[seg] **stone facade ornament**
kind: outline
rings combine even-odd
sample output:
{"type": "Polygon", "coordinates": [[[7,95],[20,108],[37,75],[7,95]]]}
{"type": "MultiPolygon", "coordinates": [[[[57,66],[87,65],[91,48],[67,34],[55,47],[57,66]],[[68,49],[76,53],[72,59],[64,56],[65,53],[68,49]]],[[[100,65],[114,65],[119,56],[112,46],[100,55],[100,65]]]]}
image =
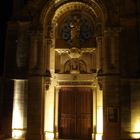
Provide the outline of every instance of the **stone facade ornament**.
{"type": "Polygon", "coordinates": [[[82,15],[81,16],[80,11],[76,12],[78,11],[74,12],[63,21],[61,26],[60,27],[60,35],[63,40],[71,47],[78,48],[82,48],[84,44],[94,36],[94,23],[84,15],[82,15]]]}
{"type": "Polygon", "coordinates": [[[75,58],[68,60],[65,64],[64,69],[64,73],[78,74],[83,73],[87,73],[87,68],[86,63],[82,60],[75,58]]]}
{"type": "Polygon", "coordinates": [[[48,90],[50,85],[51,85],[51,78],[52,76],[49,70],[46,70],[44,77],[45,77],[45,86],[46,90],[48,90]]]}
{"type": "Polygon", "coordinates": [[[79,49],[80,41],[80,19],[76,16],[74,16],[70,24],[71,32],[71,38],[72,46],[74,47],[78,47],[79,49]]]}
{"type": "Polygon", "coordinates": [[[72,47],[74,48],[71,48],[69,53],[68,54],[71,59],[74,58],[79,58],[82,54],[80,49],[76,48],[72,47]]]}

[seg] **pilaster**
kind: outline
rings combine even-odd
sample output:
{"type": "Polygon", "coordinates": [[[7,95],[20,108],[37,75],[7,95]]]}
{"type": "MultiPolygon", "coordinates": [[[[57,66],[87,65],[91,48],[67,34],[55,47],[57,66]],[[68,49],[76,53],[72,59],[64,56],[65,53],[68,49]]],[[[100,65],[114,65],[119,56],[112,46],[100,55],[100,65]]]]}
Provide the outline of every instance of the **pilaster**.
{"type": "Polygon", "coordinates": [[[16,64],[17,68],[21,69],[26,68],[26,70],[28,65],[29,49],[29,34],[30,22],[28,21],[29,22],[25,21],[20,21],[16,22],[18,23],[18,34],[16,44],[17,42],[16,49],[16,64]]]}
{"type": "Polygon", "coordinates": [[[45,89],[44,82],[44,77],[38,76],[30,76],[29,79],[29,86],[28,99],[27,116],[27,132],[26,139],[29,140],[43,140],[44,138],[44,93],[45,89]]]}
{"type": "Polygon", "coordinates": [[[59,127],[58,129],[59,125],[58,127],[59,123],[58,125],[59,119],[58,121],[59,117],[58,119],[59,113],[59,92],[61,87],[56,87],[55,94],[55,125],[54,123],[55,127],[55,138],[59,138],[59,127]]]}
{"type": "Polygon", "coordinates": [[[96,37],[97,46],[96,55],[96,60],[97,58],[96,63],[96,68],[98,72],[102,70],[102,36],[97,36],[99,37],[96,37]]]}
{"type": "Polygon", "coordinates": [[[12,121],[12,138],[20,139],[21,138],[25,138],[25,136],[27,128],[27,98],[28,90],[27,92],[28,87],[27,89],[28,82],[27,80],[19,79],[15,79],[14,82],[14,89],[13,100],[13,104],[12,121]],[[18,124],[17,122],[18,120],[18,124]]]}
{"type": "Polygon", "coordinates": [[[96,98],[96,103],[97,101],[96,106],[96,118],[97,116],[96,121],[97,125],[96,126],[96,140],[101,139],[102,139],[103,133],[103,92],[99,87],[97,83],[97,87],[96,91],[97,89],[96,93],[97,91],[96,95],[97,93],[96,98]]]}
{"type": "Polygon", "coordinates": [[[119,34],[121,30],[119,27],[114,28],[116,27],[112,28],[108,28],[104,31],[103,44],[102,50],[103,56],[102,60],[103,64],[103,72],[104,74],[111,73],[119,73],[119,34]]]}
{"type": "MultiPolygon", "coordinates": [[[[45,138],[48,139],[53,139],[55,136],[55,128],[54,130],[55,126],[54,128],[55,118],[55,109],[54,111],[55,105],[55,93],[54,86],[54,82],[52,78],[47,78],[49,79],[45,82],[49,81],[47,82],[49,83],[47,87],[48,87],[45,91],[45,95],[44,99],[45,99],[44,116],[44,128],[45,138]]],[[[52,77],[54,78],[53,75],[52,77]]]]}
{"type": "Polygon", "coordinates": [[[31,38],[31,42],[30,55],[30,61],[29,66],[30,70],[30,74],[44,74],[44,70],[43,72],[44,68],[44,49],[42,41],[43,40],[42,35],[42,31],[35,31],[37,32],[32,31],[31,36],[32,34],[31,38]]]}
{"type": "Polygon", "coordinates": [[[103,120],[104,124],[103,129],[103,140],[108,140],[106,139],[113,140],[120,140],[121,136],[121,132],[120,113],[120,79],[119,72],[120,74],[119,65],[119,36],[120,28],[115,28],[109,28],[108,29],[104,31],[103,44],[103,52],[102,50],[103,56],[103,71],[101,75],[99,75],[100,78],[98,79],[101,79],[101,84],[103,91],[103,116],[104,116],[103,120]]]}
{"type": "Polygon", "coordinates": [[[105,76],[102,78],[103,94],[103,114],[104,118],[103,120],[104,124],[103,131],[103,140],[108,140],[106,139],[115,140],[120,140],[121,135],[121,131],[120,114],[120,77],[117,75],[107,75],[109,76],[105,76]]]}

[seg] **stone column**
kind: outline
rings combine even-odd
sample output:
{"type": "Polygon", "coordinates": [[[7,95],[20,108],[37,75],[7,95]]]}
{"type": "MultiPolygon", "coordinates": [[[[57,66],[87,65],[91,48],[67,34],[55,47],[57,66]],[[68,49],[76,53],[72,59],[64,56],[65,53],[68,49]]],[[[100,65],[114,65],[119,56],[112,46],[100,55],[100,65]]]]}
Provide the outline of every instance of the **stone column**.
{"type": "Polygon", "coordinates": [[[121,131],[120,114],[120,79],[119,75],[110,75],[102,77],[103,93],[103,125],[103,140],[108,140],[106,139],[113,140],[120,140],[121,136],[121,131]]]}
{"type": "Polygon", "coordinates": [[[55,127],[55,138],[59,138],[59,133],[58,126],[59,124],[58,123],[59,119],[58,121],[59,117],[58,119],[59,113],[59,95],[60,87],[56,87],[55,96],[55,125],[54,123],[55,127]]]}
{"type": "Polygon", "coordinates": [[[17,40],[16,57],[16,63],[18,68],[20,68],[27,67],[28,65],[27,61],[28,63],[29,48],[29,35],[28,31],[29,31],[30,22],[23,22],[19,21],[18,23],[19,29],[17,40]]]}
{"type": "Polygon", "coordinates": [[[43,44],[44,42],[44,65],[46,70],[53,74],[54,73],[55,57],[55,39],[54,41],[55,37],[55,29],[56,25],[54,24],[48,23],[48,25],[46,29],[46,32],[44,32],[45,38],[43,44]]]}
{"type": "Polygon", "coordinates": [[[63,57],[63,53],[60,52],[60,71],[61,73],[64,72],[64,64],[63,59],[64,61],[63,57]]]}
{"type": "Polygon", "coordinates": [[[50,61],[49,64],[50,62],[49,68],[52,76],[53,74],[54,76],[55,68],[55,50],[52,46],[52,48],[50,48],[50,61]]]}
{"type": "Polygon", "coordinates": [[[101,75],[102,82],[103,96],[103,124],[104,122],[103,131],[103,140],[108,140],[106,139],[113,140],[120,140],[121,136],[121,130],[120,115],[119,117],[120,111],[120,84],[119,65],[119,35],[120,29],[118,28],[109,28],[104,32],[103,45],[103,75],[101,75]]]}
{"type": "MultiPolygon", "coordinates": [[[[45,91],[45,121],[44,125],[45,137],[47,139],[53,139],[55,137],[54,128],[54,120],[55,116],[54,112],[55,102],[54,104],[55,99],[54,101],[55,89],[54,91],[55,85],[54,73],[55,71],[55,51],[54,47],[50,46],[48,46],[49,48],[50,57],[49,60],[49,70],[51,78],[51,80],[50,78],[51,82],[48,90],[45,91]]],[[[49,44],[52,45],[52,44],[53,43],[49,44]]]]}
{"type": "Polygon", "coordinates": [[[49,70],[50,64],[50,49],[52,42],[52,40],[48,38],[45,38],[43,44],[44,42],[44,70],[45,72],[49,70]]]}
{"type": "Polygon", "coordinates": [[[96,57],[96,67],[97,71],[101,70],[102,68],[102,37],[100,36],[98,37],[96,37],[97,44],[96,57]]]}
{"type": "Polygon", "coordinates": [[[103,134],[103,93],[101,89],[100,89],[98,85],[97,87],[96,91],[97,89],[97,92],[96,103],[97,101],[96,106],[96,115],[97,117],[96,121],[97,125],[96,130],[96,140],[101,139],[103,134]]]}
{"type": "Polygon", "coordinates": [[[26,139],[29,140],[44,140],[44,94],[45,90],[44,81],[44,77],[40,76],[30,76],[29,78],[28,99],[27,116],[27,130],[26,139]]]}
{"type": "Polygon", "coordinates": [[[38,73],[42,74],[42,73],[44,66],[44,49],[42,43],[42,33],[41,31],[37,31],[37,32],[30,34],[32,35],[31,39],[31,43],[30,56],[30,64],[29,66],[32,73],[38,73]]]}
{"type": "Polygon", "coordinates": [[[119,38],[120,28],[108,28],[108,29],[104,31],[103,47],[103,65],[104,73],[118,73],[119,71],[119,38]]]}
{"type": "Polygon", "coordinates": [[[119,52],[120,51],[119,46],[119,35],[121,31],[121,28],[115,28],[114,32],[114,36],[113,40],[114,48],[115,52],[114,50],[114,60],[113,58],[114,62],[113,63],[115,67],[115,72],[118,73],[119,73],[120,65],[119,52]]]}
{"type": "Polygon", "coordinates": [[[12,122],[12,137],[17,139],[17,138],[21,139],[19,138],[25,138],[26,131],[27,127],[27,80],[22,80],[18,79],[20,80],[14,80],[14,90],[13,101],[13,105],[12,122]]]}
{"type": "Polygon", "coordinates": [[[93,126],[92,139],[95,140],[96,136],[96,129],[97,121],[96,123],[97,115],[96,117],[97,113],[96,115],[97,111],[96,109],[98,108],[96,108],[97,100],[96,101],[97,97],[97,92],[93,86],[92,92],[93,90],[93,126]]]}
{"type": "Polygon", "coordinates": [[[51,23],[47,23],[50,25],[48,25],[46,30],[48,31],[46,33],[47,49],[49,56],[45,56],[46,59],[46,57],[49,59],[45,61],[47,62],[46,65],[47,71],[49,71],[51,79],[51,82],[48,90],[45,91],[45,115],[44,113],[45,119],[44,117],[45,121],[44,124],[45,138],[48,139],[53,139],[55,135],[54,132],[54,116],[55,118],[54,111],[54,96],[55,80],[54,76],[55,68],[55,43],[54,39],[55,35],[55,23],[53,26],[51,23]]]}
{"type": "Polygon", "coordinates": [[[32,36],[34,37],[31,37],[31,43],[30,56],[30,69],[35,69],[33,68],[37,67],[37,62],[38,56],[37,58],[38,44],[38,39],[37,41],[36,37],[32,36]]]}
{"type": "Polygon", "coordinates": [[[38,57],[37,64],[39,71],[40,74],[44,74],[43,71],[44,73],[43,69],[44,71],[44,52],[43,39],[42,31],[38,31],[37,33],[38,41],[38,50],[37,55],[38,57]]]}
{"type": "Polygon", "coordinates": [[[54,97],[54,86],[55,88],[54,83],[54,82],[55,81],[51,80],[51,83],[48,89],[48,90],[45,91],[45,105],[44,110],[45,108],[44,120],[44,124],[45,138],[48,139],[53,139],[55,135],[54,130],[54,120],[55,122],[54,117],[55,119],[54,109],[55,105],[54,107],[54,100],[55,102],[54,97]]]}

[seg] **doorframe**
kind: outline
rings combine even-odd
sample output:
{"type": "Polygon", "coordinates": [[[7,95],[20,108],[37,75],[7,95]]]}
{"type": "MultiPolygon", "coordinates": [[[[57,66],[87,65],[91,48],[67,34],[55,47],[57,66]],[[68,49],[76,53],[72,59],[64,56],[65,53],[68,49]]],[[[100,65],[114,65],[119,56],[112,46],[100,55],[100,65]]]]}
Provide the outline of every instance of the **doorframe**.
{"type": "MultiPolygon", "coordinates": [[[[93,124],[93,118],[94,120],[93,115],[93,89],[90,87],[75,86],[70,86],[64,87],[65,86],[61,87],[59,91],[60,91],[58,94],[59,99],[58,100],[58,104],[59,106],[61,104],[60,99],[60,94],[62,94],[61,89],[66,88],[70,88],[68,89],[74,88],[75,90],[78,89],[84,88],[82,89],[87,88],[88,89],[88,93],[86,93],[91,95],[90,99],[91,101],[90,107],[91,105],[91,113],[90,111],[91,115],[90,118],[91,124],[90,122],[91,127],[91,131],[92,131],[90,136],[92,140],[93,126],[92,128],[93,124]]],[[[59,125],[61,125],[60,122],[60,115],[61,111],[60,113],[60,107],[58,106],[58,112],[59,110],[58,116],[58,130],[61,130],[59,128],[61,127],[59,125]]],[[[82,93],[81,91],[80,94],[84,94],[84,92],[82,93]]],[[[77,126],[77,121],[76,120],[76,125],[77,126]]],[[[77,128],[78,127],[76,127],[76,132],[77,130],[77,128]]],[[[75,115],[76,119],[77,119],[77,118],[75,115]]],[[[71,93],[74,94],[76,93],[71,93]]],[[[78,109],[77,106],[76,108],[78,109]]],[[[60,134],[59,137],[60,139],[60,134]]],[[[75,133],[77,134],[77,132],[75,133]]]]}
{"type": "Polygon", "coordinates": [[[92,92],[92,99],[93,97],[92,102],[92,139],[95,140],[96,134],[97,117],[97,87],[92,85],[84,85],[86,86],[82,85],[57,85],[55,88],[55,100],[54,98],[55,104],[55,113],[54,124],[55,138],[59,138],[59,93],[61,92],[59,92],[61,88],[66,87],[80,87],[91,88],[92,92]]]}

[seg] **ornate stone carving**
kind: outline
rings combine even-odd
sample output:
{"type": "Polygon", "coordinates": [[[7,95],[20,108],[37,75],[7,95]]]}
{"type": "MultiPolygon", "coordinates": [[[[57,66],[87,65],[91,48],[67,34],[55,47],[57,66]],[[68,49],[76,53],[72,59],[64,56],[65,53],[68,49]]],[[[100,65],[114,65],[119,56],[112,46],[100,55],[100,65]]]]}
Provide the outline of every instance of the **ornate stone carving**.
{"type": "Polygon", "coordinates": [[[68,54],[70,58],[79,58],[82,54],[80,49],[76,48],[72,48],[71,50],[70,48],[70,52],[68,54]]]}
{"type": "Polygon", "coordinates": [[[45,86],[46,90],[48,90],[51,83],[51,74],[49,70],[46,70],[45,77],[45,86]]]}
{"type": "MultiPolygon", "coordinates": [[[[57,10],[55,13],[53,20],[54,23],[56,23],[60,16],[61,16],[65,13],[71,10],[71,11],[75,10],[79,10],[87,12],[88,14],[93,16],[94,17],[103,18],[103,11],[101,11],[101,6],[100,8],[101,5],[102,6],[102,10],[105,10],[103,5],[102,2],[100,4],[100,6],[98,5],[96,1],[95,3],[95,0],[90,1],[86,0],[82,0],[85,2],[76,1],[67,3],[62,6],[58,9],[57,10]]],[[[61,1],[59,0],[55,2],[61,1]]],[[[104,14],[106,14],[105,12],[104,14]]]]}
{"type": "Polygon", "coordinates": [[[74,16],[70,24],[71,32],[71,36],[72,46],[75,47],[79,47],[80,43],[80,19],[76,16],[74,16]]]}
{"type": "Polygon", "coordinates": [[[74,58],[75,59],[71,59],[67,61],[64,67],[64,73],[74,73],[72,74],[76,73],[75,74],[83,73],[87,73],[87,67],[84,61],[82,60],[81,60],[74,58]]]}
{"type": "Polygon", "coordinates": [[[98,76],[98,84],[101,91],[103,88],[103,82],[102,78],[98,76]]]}
{"type": "Polygon", "coordinates": [[[53,48],[53,40],[51,39],[47,39],[46,43],[47,41],[47,47],[51,48],[52,46],[53,48]]]}
{"type": "Polygon", "coordinates": [[[49,25],[48,28],[48,36],[49,38],[53,38],[54,30],[54,25],[49,25]]]}
{"type": "Polygon", "coordinates": [[[82,55],[84,53],[91,53],[95,52],[96,49],[94,48],[83,48],[79,49],[77,48],[74,48],[70,49],[55,49],[55,51],[56,51],[60,54],[66,54],[64,53],[69,54],[74,51],[78,52],[82,55]]]}
{"type": "Polygon", "coordinates": [[[82,48],[84,43],[91,39],[94,35],[94,23],[91,19],[86,17],[85,15],[81,15],[80,10],[76,11],[77,12],[73,11],[72,14],[73,15],[71,15],[65,19],[60,27],[60,35],[64,41],[66,41],[68,45],[72,46],[70,47],[78,48],[82,48]]]}

